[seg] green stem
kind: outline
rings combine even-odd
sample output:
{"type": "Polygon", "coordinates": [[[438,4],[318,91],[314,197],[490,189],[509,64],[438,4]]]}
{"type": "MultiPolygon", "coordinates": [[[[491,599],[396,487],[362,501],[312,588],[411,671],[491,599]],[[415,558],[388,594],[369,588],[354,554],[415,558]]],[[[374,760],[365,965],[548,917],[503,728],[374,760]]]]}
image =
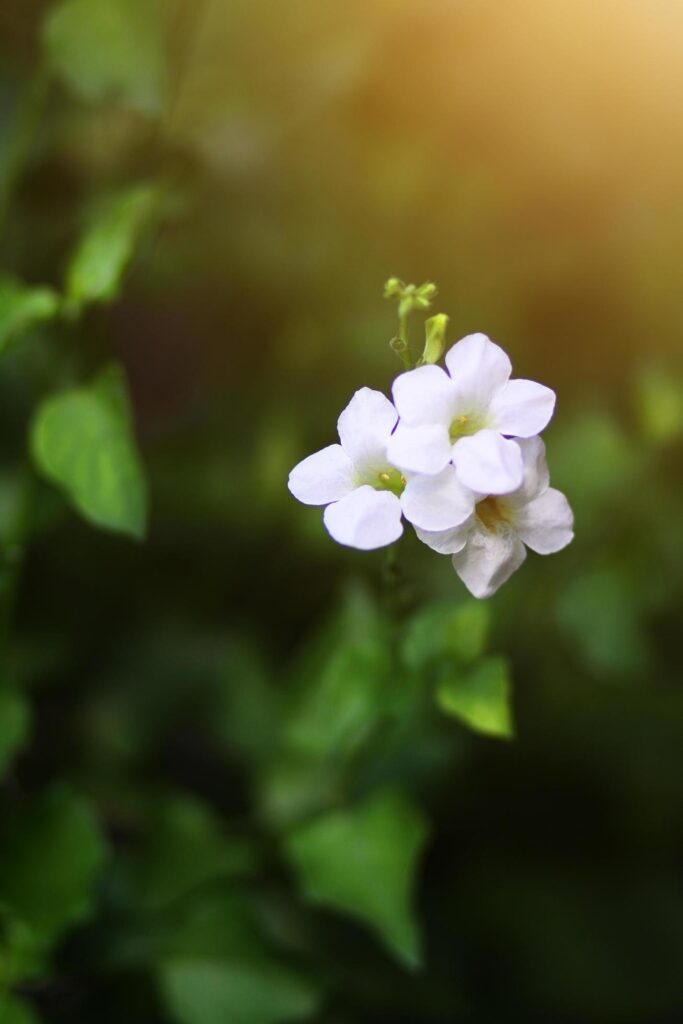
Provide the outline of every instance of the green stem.
{"type": "Polygon", "coordinates": [[[394,543],[386,549],[386,555],[382,577],[384,604],[395,628],[399,629],[409,608],[412,600],[410,590],[401,571],[398,555],[398,544],[394,543]]]}
{"type": "Polygon", "coordinates": [[[399,314],[399,336],[408,346],[408,313],[399,314]]]}
{"type": "Polygon", "coordinates": [[[404,369],[408,370],[412,369],[412,361],[408,339],[408,313],[399,314],[399,328],[398,337],[403,343],[403,347],[396,349],[403,363],[404,369]]]}

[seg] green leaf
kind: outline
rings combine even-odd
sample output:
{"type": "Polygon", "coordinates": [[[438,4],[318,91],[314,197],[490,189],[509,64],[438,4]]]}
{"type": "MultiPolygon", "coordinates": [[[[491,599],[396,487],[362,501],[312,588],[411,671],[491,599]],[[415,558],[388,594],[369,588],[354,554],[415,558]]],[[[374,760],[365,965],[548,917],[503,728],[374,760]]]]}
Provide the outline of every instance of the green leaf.
{"type": "Polygon", "coordinates": [[[651,365],[636,376],[636,402],[641,428],[645,437],[659,443],[667,443],[683,435],[683,380],[671,369],[664,366],[651,365]]]}
{"type": "Polygon", "coordinates": [[[30,287],[11,277],[3,276],[0,280],[0,352],[6,349],[8,345],[37,324],[52,319],[58,312],[60,305],[60,296],[48,287],[30,287]]]}
{"type": "Polygon", "coordinates": [[[43,39],[49,63],[76,95],[87,101],[97,101],[113,97],[144,113],[158,115],[163,109],[167,77],[162,4],[157,0],[63,0],[52,8],[45,22],[43,39]]]}
{"type": "Polygon", "coordinates": [[[279,735],[279,720],[283,695],[271,678],[261,650],[242,639],[230,642],[226,655],[224,667],[217,682],[215,701],[209,726],[219,743],[249,761],[271,760],[274,745],[279,735]]]}
{"type": "Polygon", "coordinates": [[[418,671],[444,657],[452,657],[464,662],[472,661],[483,653],[488,637],[490,625],[490,607],[479,601],[466,600],[457,603],[449,601],[431,604],[417,613],[407,625],[402,642],[402,656],[408,667],[418,671]]]}
{"type": "Polygon", "coordinates": [[[220,962],[261,962],[269,956],[261,934],[262,926],[251,892],[242,884],[223,881],[206,885],[192,894],[192,898],[180,901],[163,916],[157,915],[154,920],[161,923],[165,933],[159,936],[157,960],[166,963],[179,961],[220,962]]]}
{"type": "Polygon", "coordinates": [[[264,818],[274,829],[281,830],[288,827],[333,803],[337,799],[340,783],[340,765],[328,760],[313,760],[308,756],[289,753],[273,760],[259,776],[257,795],[260,811],[264,818]]]}
{"type": "Polygon", "coordinates": [[[289,712],[286,733],[288,747],[297,753],[312,757],[345,756],[355,752],[368,736],[386,707],[391,681],[391,659],[386,624],[370,600],[364,594],[356,593],[351,595],[330,627],[323,631],[317,639],[319,646],[308,664],[300,667],[299,674],[304,683],[289,712]]]}
{"type": "Polygon", "coordinates": [[[290,746],[297,751],[314,756],[343,755],[353,752],[369,734],[382,708],[382,697],[388,677],[389,663],[387,652],[380,646],[360,644],[340,648],[334,651],[314,687],[305,696],[288,725],[287,736],[290,746]]]}
{"type": "Polygon", "coordinates": [[[44,942],[50,943],[68,927],[87,916],[91,907],[94,883],[103,865],[105,849],[98,827],[87,805],[78,797],[65,790],[57,790],[39,798],[25,815],[16,821],[0,847],[0,901],[18,918],[40,935],[44,942]]]}
{"type": "Polygon", "coordinates": [[[428,828],[423,815],[403,793],[393,790],[382,790],[353,809],[326,814],[296,829],[286,840],[286,853],[298,876],[300,886],[307,898],[313,902],[340,910],[370,925],[381,937],[388,948],[407,966],[414,967],[420,964],[420,941],[412,907],[413,880],[419,855],[427,838],[428,828]]]}
{"type": "Polygon", "coordinates": [[[22,695],[16,692],[2,689],[0,693],[0,779],[4,775],[11,760],[26,738],[29,729],[30,715],[28,703],[22,695]]]}
{"type": "Polygon", "coordinates": [[[45,962],[48,943],[24,922],[13,916],[7,908],[0,907],[0,991],[6,991],[23,982],[33,980],[45,972],[45,962]]]}
{"type": "Polygon", "coordinates": [[[151,969],[160,970],[171,963],[184,962],[251,963],[268,959],[269,953],[262,937],[261,906],[255,904],[249,887],[230,881],[207,882],[183,898],[149,913],[147,907],[142,907],[142,913],[138,913],[137,892],[128,906],[133,910],[116,930],[107,944],[106,969],[116,973],[151,969]]]}
{"type": "Polygon", "coordinates": [[[128,876],[136,892],[136,904],[156,910],[162,908],[210,881],[242,874],[249,871],[254,862],[253,851],[248,844],[227,835],[219,819],[201,802],[190,797],[177,796],[158,802],[148,819],[148,839],[138,857],[132,858],[128,876]]]}
{"type": "Polygon", "coordinates": [[[146,484],[132,431],[130,412],[122,372],[111,367],[90,386],[76,389],[49,398],[39,407],[31,428],[31,449],[36,466],[49,480],[61,487],[81,514],[94,525],[122,532],[141,540],[145,533],[147,518],[147,497],[146,484]]]}
{"type": "Polygon", "coordinates": [[[582,574],[571,580],[558,599],[557,619],[569,636],[574,650],[588,667],[600,673],[630,674],[646,671],[651,654],[647,632],[643,621],[648,593],[640,579],[623,571],[620,567],[605,566],[582,574]]]}
{"type": "Polygon", "coordinates": [[[510,707],[510,680],[506,660],[499,657],[487,657],[467,670],[453,666],[446,671],[437,688],[437,702],[442,711],[459,719],[475,731],[492,736],[508,738],[514,735],[510,707]]]}
{"type": "Polygon", "coordinates": [[[21,999],[15,997],[6,993],[0,993],[0,1021],[4,1024],[39,1024],[39,1018],[28,1003],[21,999]]]}
{"type": "Polygon", "coordinates": [[[612,508],[616,495],[630,493],[642,462],[643,454],[628,436],[622,425],[604,412],[587,412],[572,423],[554,441],[550,454],[556,485],[571,496],[572,503],[582,516],[603,515],[605,503],[612,508]],[[590,451],[591,459],[576,459],[576,451],[590,451]]]}
{"type": "Polygon", "coordinates": [[[109,302],[116,298],[119,291],[123,275],[133,255],[140,235],[149,224],[159,207],[160,188],[152,184],[143,184],[130,189],[103,202],[94,213],[69,263],[66,280],[67,299],[73,309],[77,309],[88,302],[109,302]]]}
{"type": "Polygon", "coordinates": [[[319,991],[307,979],[272,962],[225,962],[206,960],[179,960],[166,964],[161,973],[162,986],[169,1009],[180,1024],[274,1024],[304,1020],[315,1012],[319,1003],[319,991]]]}

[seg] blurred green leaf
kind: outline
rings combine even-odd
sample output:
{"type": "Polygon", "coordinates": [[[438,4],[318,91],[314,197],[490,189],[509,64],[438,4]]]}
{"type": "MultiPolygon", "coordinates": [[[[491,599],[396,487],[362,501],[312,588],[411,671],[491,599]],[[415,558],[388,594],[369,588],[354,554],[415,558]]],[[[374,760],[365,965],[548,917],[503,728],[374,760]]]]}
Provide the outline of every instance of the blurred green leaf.
{"type": "Polygon", "coordinates": [[[261,933],[256,909],[249,889],[243,884],[236,885],[232,880],[207,883],[162,908],[143,908],[143,914],[138,914],[139,905],[136,891],[132,895],[133,912],[123,928],[118,929],[108,944],[106,963],[110,970],[126,970],[148,968],[157,969],[170,962],[261,962],[269,957],[261,933]]]}
{"type": "Polygon", "coordinates": [[[306,754],[317,756],[348,754],[358,747],[369,734],[382,710],[382,696],[387,680],[389,663],[386,651],[379,645],[357,644],[335,650],[331,653],[329,662],[288,723],[287,738],[292,748],[306,754]]]}
{"type": "Polygon", "coordinates": [[[318,990],[307,980],[295,973],[272,963],[229,963],[195,960],[178,960],[167,964],[162,973],[162,985],[169,1009],[180,1024],[276,1024],[307,1019],[316,1011],[319,1001],[318,990]]]}
{"type": "Polygon", "coordinates": [[[68,266],[66,278],[67,300],[75,310],[87,302],[109,302],[117,297],[124,273],[133,255],[140,235],[149,224],[158,206],[160,195],[158,186],[151,184],[141,184],[106,200],[97,208],[80,240],[68,266]]]}
{"type": "Polygon", "coordinates": [[[0,991],[7,990],[20,983],[34,979],[44,972],[47,943],[37,932],[23,921],[13,916],[9,908],[0,906],[0,991]]]}
{"type": "Polygon", "coordinates": [[[96,101],[113,97],[144,113],[158,115],[163,109],[167,75],[162,15],[163,9],[160,0],[63,0],[52,7],[44,25],[44,45],[51,65],[78,97],[88,101],[96,101]]]}
{"type": "Polygon", "coordinates": [[[148,908],[159,909],[191,892],[199,886],[213,880],[243,874],[254,865],[253,849],[245,842],[228,836],[218,818],[201,802],[190,797],[177,795],[171,798],[158,800],[148,819],[148,838],[141,852],[132,858],[128,875],[135,889],[137,903],[148,908]]]}
{"type": "Polygon", "coordinates": [[[655,442],[666,443],[683,434],[683,381],[675,373],[660,366],[651,366],[641,371],[636,377],[636,408],[644,435],[655,442]]]}
{"type": "Polygon", "coordinates": [[[406,626],[402,640],[402,657],[410,669],[420,670],[444,656],[452,657],[465,662],[472,661],[483,653],[488,637],[491,615],[489,606],[480,601],[467,600],[458,602],[446,601],[428,605],[416,613],[406,626]]]}
{"type": "Polygon", "coordinates": [[[446,670],[438,685],[436,695],[437,702],[442,711],[459,719],[476,731],[488,735],[506,738],[513,736],[513,729],[510,707],[510,681],[506,659],[498,657],[488,657],[466,670],[453,665],[446,670]]]}
{"type": "Polygon", "coordinates": [[[74,505],[86,519],[95,525],[126,533],[138,539],[144,537],[147,520],[147,497],[146,484],[134,437],[123,375],[115,366],[106,371],[89,386],[72,390],[46,399],[38,409],[31,426],[31,450],[37,468],[51,481],[64,489],[74,505]]]}
{"type": "Polygon", "coordinates": [[[0,845],[0,901],[18,918],[36,931],[48,944],[68,927],[86,917],[91,910],[94,883],[104,863],[105,847],[97,825],[88,806],[78,797],[61,788],[38,798],[33,805],[13,826],[0,845]]]}
{"type": "Polygon", "coordinates": [[[632,579],[617,567],[603,567],[572,580],[558,599],[557,614],[560,623],[570,637],[575,649],[586,664],[597,672],[632,674],[645,669],[648,663],[649,649],[641,617],[647,593],[641,581],[632,579]]]}
{"type": "Polygon", "coordinates": [[[576,509],[579,521],[583,513],[594,514],[607,501],[613,501],[615,493],[631,485],[641,463],[641,456],[621,425],[606,412],[588,412],[576,420],[554,442],[549,451],[550,462],[554,469],[554,484],[567,493],[576,509]]]}
{"type": "Polygon", "coordinates": [[[258,795],[260,811],[271,827],[278,830],[287,827],[336,801],[340,791],[339,765],[326,760],[322,761],[293,753],[272,760],[260,774],[258,781],[258,795]]]}
{"type": "Polygon", "coordinates": [[[20,998],[6,994],[0,993],[0,1021],[4,1024],[39,1024],[40,1019],[29,1004],[20,998]]]}
{"type": "Polygon", "coordinates": [[[299,753],[316,757],[349,755],[363,743],[384,711],[391,681],[391,664],[390,640],[386,623],[370,599],[364,594],[354,593],[345,602],[337,619],[319,635],[309,664],[301,667],[303,682],[300,695],[289,710],[286,732],[288,745],[299,753]]]}
{"type": "Polygon", "coordinates": [[[28,703],[22,694],[10,690],[0,689],[0,779],[4,775],[12,758],[25,740],[28,732],[30,720],[30,712],[28,703]]]}
{"type": "Polygon", "coordinates": [[[217,686],[216,705],[211,716],[210,726],[213,733],[221,743],[238,752],[247,760],[259,761],[272,755],[273,747],[277,741],[282,695],[274,685],[260,652],[243,640],[230,642],[226,658],[226,665],[217,686]]]}
{"type": "Polygon", "coordinates": [[[57,314],[60,304],[60,296],[50,288],[28,286],[14,278],[3,276],[0,280],[0,353],[4,350],[10,343],[34,326],[51,319],[57,314]]]}
{"type": "Polygon", "coordinates": [[[161,918],[165,932],[160,946],[164,962],[173,960],[259,962],[268,956],[261,933],[257,911],[250,890],[242,883],[221,881],[217,883],[206,885],[192,894],[192,898],[180,901],[170,913],[161,918]]]}
{"type": "Polygon", "coordinates": [[[412,895],[417,861],[428,835],[427,824],[421,812],[403,793],[393,790],[382,790],[349,811],[338,811],[323,815],[293,831],[285,842],[286,853],[296,872],[304,895],[313,902],[340,910],[365,922],[377,931],[389,949],[407,966],[415,967],[420,964],[420,941],[412,907],[412,895]]]}

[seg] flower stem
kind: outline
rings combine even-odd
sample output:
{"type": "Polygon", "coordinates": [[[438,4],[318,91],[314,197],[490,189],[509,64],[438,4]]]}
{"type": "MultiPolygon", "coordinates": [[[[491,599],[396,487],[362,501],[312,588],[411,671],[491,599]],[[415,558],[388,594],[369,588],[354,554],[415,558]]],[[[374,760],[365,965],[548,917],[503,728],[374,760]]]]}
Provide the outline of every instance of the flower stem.
{"type": "Polygon", "coordinates": [[[398,544],[396,543],[386,548],[386,555],[382,575],[383,602],[387,612],[395,628],[400,628],[412,601],[411,589],[407,583],[401,569],[398,554],[398,544]]]}

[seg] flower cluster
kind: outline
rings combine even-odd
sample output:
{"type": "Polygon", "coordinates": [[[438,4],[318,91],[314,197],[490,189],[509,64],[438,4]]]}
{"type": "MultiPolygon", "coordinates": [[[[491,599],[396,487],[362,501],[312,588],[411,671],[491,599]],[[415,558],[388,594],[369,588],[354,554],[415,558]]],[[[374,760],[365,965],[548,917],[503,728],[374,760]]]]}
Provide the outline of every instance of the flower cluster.
{"type": "Polygon", "coordinates": [[[565,495],[550,487],[544,445],[539,435],[552,417],[556,397],[549,388],[529,380],[511,379],[512,365],[504,351],[483,334],[473,334],[456,343],[445,356],[446,371],[435,365],[423,365],[399,375],[393,385],[393,403],[380,392],[365,388],[358,390],[338,419],[339,444],[333,444],[301,461],[290,473],[289,490],[302,503],[325,506],[324,523],[332,538],[342,544],[368,551],[395,542],[403,532],[403,518],[413,525],[419,539],[435,551],[452,556],[454,569],[473,595],[482,599],[493,594],[525,560],[527,547],[541,555],[559,551],[573,539],[573,516],[565,495]]]}

